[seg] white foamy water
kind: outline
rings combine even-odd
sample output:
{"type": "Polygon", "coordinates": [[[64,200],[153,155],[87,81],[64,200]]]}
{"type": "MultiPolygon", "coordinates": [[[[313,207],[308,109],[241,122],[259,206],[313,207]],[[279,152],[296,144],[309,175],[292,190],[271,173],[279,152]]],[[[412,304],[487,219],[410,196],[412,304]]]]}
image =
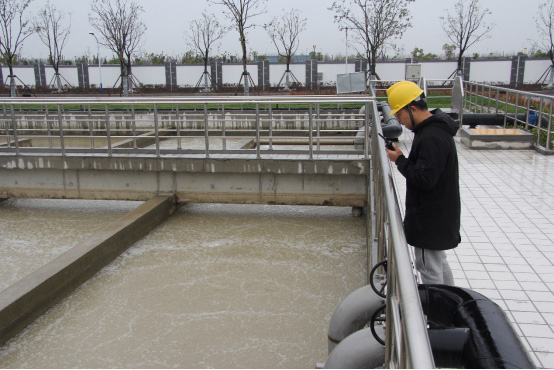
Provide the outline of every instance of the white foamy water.
{"type": "Polygon", "coordinates": [[[366,282],[365,220],[351,217],[351,208],[274,206],[188,205],[140,241],[70,296],[43,316],[16,338],[0,349],[0,366],[4,368],[83,368],[172,368],[312,368],[327,358],[327,332],[330,318],[338,302],[366,282]]]}

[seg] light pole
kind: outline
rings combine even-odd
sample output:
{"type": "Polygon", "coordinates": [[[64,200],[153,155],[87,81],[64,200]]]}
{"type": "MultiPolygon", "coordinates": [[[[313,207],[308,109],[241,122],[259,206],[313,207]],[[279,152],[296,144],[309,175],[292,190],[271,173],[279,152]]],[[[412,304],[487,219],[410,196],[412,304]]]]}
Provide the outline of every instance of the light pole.
{"type": "Polygon", "coordinates": [[[348,73],[348,27],[345,27],[346,37],[346,58],[345,69],[346,69],[345,73],[348,73]]]}
{"type": "Polygon", "coordinates": [[[101,64],[99,52],[99,44],[98,40],[96,36],[93,32],[88,33],[93,36],[95,38],[97,45],[97,53],[99,70],[100,82],[100,92],[102,95],[103,91],[102,81],[101,64]]]}

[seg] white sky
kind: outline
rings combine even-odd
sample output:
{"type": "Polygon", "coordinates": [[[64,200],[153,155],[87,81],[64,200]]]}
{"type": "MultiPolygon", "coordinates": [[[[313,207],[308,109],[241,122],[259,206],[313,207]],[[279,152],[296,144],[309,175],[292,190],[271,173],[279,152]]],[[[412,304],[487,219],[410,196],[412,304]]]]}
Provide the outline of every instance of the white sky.
{"type": "MultiPolygon", "coordinates": [[[[192,20],[199,17],[203,10],[216,14],[219,20],[225,23],[231,23],[223,15],[224,6],[218,5],[211,5],[205,0],[133,0],[144,7],[143,20],[147,27],[142,47],[143,51],[175,56],[184,54],[187,49],[184,32],[192,20]]],[[[468,50],[468,56],[477,53],[484,55],[494,52],[511,54],[540,43],[535,23],[538,12],[538,6],[547,0],[480,0],[481,7],[490,9],[493,13],[487,17],[487,22],[496,24],[489,39],[478,43],[468,50]]],[[[266,7],[267,12],[253,19],[256,24],[264,24],[275,16],[280,16],[284,9],[299,9],[307,20],[307,28],[300,36],[300,46],[297,54],[308,54],[316,45],[316,51],[332,55],[345,55],[345,33],[340,31],[333,18],[334,13],[327,9],[334,0],[268,0],[266,7]]],[[[453,13],[455,0],[417,0],[409,6],[413,17],[412,26],[397,43],[407,56],[416,47],[422,48],[426,54],[430,52],[443,56],[442,46],[449,41],[441,28],[439,17],[446,14],[446,9],[453,13]]],[[[49,0],[59,8],[71,14],[72,27],[68,42],[63,53],[66,59],[86,54],[95,55],[97,51],[96,42],[89,32],[94,31],[88,21],[90,6],[90,0],[49,0]]],[[[263,27],[248,30],[248,52],[255,50],[260,54],[275,55],[276,51],[263,27]]],[[[35,34],[26,40],[23,46],[22,54],[26,57],[46,58],[48,51],[35,34]]],[[[227,52],[237,55],[241,54],[237,31],[232,30],[222,40],[219,46],[214,51],[220,53],[227,52]]],[[[34,0],[27,11],[28,15],[35,14],[45,4],[47,0],[34,0]]],[[[101,57],[111,57],[112,53],[101,46],[100,51],[101,57]]],[[[351,47],[348,55],[356,54],[351,47]]]]}

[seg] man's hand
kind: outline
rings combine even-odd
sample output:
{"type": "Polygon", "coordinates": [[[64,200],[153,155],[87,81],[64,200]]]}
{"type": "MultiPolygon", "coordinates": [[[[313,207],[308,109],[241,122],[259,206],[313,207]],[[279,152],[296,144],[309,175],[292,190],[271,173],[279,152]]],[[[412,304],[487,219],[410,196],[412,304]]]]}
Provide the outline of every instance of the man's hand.
{"type": "Polygon", "coordinates": [[[394,143],[392,144],[395,150],[393,151],[385,148],[385,149],[390,160],[390,161],[394,162],[402,155],[403,155],[402,151],[400,150],[396,144],[397,143],[394,143]]]}

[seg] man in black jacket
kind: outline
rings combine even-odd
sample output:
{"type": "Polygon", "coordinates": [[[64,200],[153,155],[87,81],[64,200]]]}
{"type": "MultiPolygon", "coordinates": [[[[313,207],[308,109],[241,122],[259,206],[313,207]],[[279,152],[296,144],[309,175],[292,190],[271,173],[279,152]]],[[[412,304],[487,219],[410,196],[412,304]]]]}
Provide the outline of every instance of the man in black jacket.
{"type": "Polygon", "coordinates": [[[458,124],[451,118],[439,109],[429,112],[423,92],[415,83],[403,80],[387,90],[391,113],[396,115],[398,121],[415,134],[411,149],[407,159],[395,143],[394,150],[386,150],[390,160],[396,164],[398,170],[406,179],[406,207],[404,225],[407,242],[415,247],[416,265],[424,284],[441,284],[454,285],[452,273],[447,261],[445,250],[457,247],[461,240],[460,233],[460,219],[461,207],[460,202],[458,160],[456,148],[453,137],[458,129],[458,124]]]}

